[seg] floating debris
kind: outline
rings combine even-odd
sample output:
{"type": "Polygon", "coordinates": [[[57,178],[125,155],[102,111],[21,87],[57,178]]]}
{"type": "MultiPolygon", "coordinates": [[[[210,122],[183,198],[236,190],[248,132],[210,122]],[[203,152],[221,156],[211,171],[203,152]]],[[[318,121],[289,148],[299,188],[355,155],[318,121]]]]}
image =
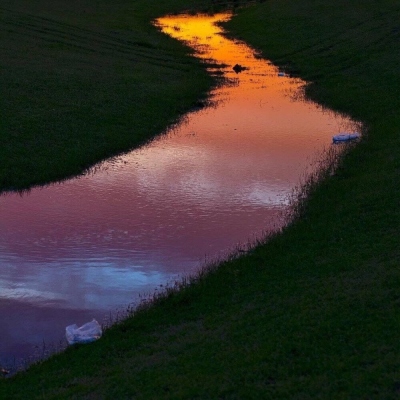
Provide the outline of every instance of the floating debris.
{"type": "Polygon", "coordinates": [[[66,329],[66,339],[70,345],[78,343],[89,343],[94,341],[100,338],[102,334],[102,329],[99,323],[94,319],[92,321],[85,324],[79,327],[75,324],[67,326],[66,329]]]}
{"type": "Polygon", "coordinates": [[[344,142],[353,141],[360,138],[360,134],[358,133],[343,133],[333,136],[333,143],[339,143],[344,142]]]}
{"type": "Polygon", "coordinates": [[[233,68],[233,69],[237,74],[245,70],[248,70],[248,68],[239,64],[235,64],[233,68]]]}

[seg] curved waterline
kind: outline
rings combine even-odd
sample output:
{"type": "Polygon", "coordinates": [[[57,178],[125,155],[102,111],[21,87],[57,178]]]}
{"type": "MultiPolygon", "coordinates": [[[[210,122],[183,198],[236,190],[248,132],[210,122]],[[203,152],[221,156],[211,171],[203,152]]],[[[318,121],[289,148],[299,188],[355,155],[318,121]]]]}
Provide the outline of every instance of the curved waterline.
{"type": "Polygon", "coordinates": [[[0,239],[0,307],[3,337],[0,349],[0,358],[28,355],[35,343],[56,341],[62,336],[67,325],[102,317],[106,312],[136,301],[139,293],[148,292],[181,274],[194,272],[203,262],[206,256],[216,257],[266,231],[279,227],[281,210],[286,206],[288,196],[314,155],[330,144],[333,135],[352,126],[353,122],[306,101],[299,101],[303,81],[280,75],[274,66],[256,56],[251,48],[224,37],[217,23],[230,18],[230,14],[219,14],[212,16],[174,16],[157,19],[157,25],[165,32],[189,44],[200,58],[208,62],[210,73],[222,74],[228,81],[210,94],[215,106],[190,112],[181,124],[147,146],[105,164],[95,173],[57,185],[32,190],[28,195],[8,194],[0,198],[2,233],[0,239]],[[232,68],[237,64],[245,68],[238,73],[232,68]]]}

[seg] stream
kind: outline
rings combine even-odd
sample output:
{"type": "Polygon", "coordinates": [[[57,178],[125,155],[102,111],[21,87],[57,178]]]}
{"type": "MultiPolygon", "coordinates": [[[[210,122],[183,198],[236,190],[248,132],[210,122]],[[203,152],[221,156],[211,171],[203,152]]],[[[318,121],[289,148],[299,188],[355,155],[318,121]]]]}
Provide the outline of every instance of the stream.
{"type": "Polygon", "coordinates": [[[164,32],[190,45],[199,57],[209,62],[209,73],[225,76],[225,83],[211,92],[211,106],[188,113],[179,125],[172,128],[146,146],[102,163],[89,174],[64,182],[33,189],[27,194],[8,193],[0,196],[0,315],[2,338],[0,345],[0,364],[29,357],[35,348],[63,341],[66,326],[75,323],[80,325],[95,318],[101,322],[111,314],[124,309],[185,275],[193,273],[210,260],[219,258],[263,235],[282,226],[282,211],[287,207],[289,195],[317,154],[331,145],[333,134],[354,129],[354,122],[303,99],[301,92],[304,82],[281,74],[270,62],[262,59],[247,45],[224,38],[217,22],[229,20],[231,14],[219,14],[211,16],[169,16],[158,19],[156,23],[164,32]],[[232,68],[237,64],[246,68],[236,72],[232,68]]]}

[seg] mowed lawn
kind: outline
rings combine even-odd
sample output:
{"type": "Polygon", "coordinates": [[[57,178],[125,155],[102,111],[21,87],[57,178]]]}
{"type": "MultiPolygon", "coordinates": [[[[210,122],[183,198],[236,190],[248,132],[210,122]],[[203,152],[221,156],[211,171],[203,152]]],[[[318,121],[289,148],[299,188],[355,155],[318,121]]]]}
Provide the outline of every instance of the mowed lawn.
{"type": "Polygon", "coordinates": [[[167,5],[154,1],[121,1],[57,0],[53,1],[3,0],[0,6],[0,44],[1,50],[0,71],[1,108],[0,129],[0,190],[20,189],[61,179],[81,173],[98,161],[131,149],[159,134],[180,115],[196,103],[209,89],[212,81],[196,61],[186,55],[187,51],[178,43],[157,31],[150,23],[153,18],[163,14],[167,5]]]}

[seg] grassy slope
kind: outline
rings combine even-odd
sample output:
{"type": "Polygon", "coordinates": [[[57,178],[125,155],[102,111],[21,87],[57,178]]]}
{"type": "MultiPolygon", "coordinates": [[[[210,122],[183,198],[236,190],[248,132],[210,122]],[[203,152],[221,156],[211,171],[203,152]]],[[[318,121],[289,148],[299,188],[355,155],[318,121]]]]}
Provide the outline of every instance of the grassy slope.
{"type": "Polygon", "coordinates": [[[81,0],[41,0],[33,2],[28,0],[3,0],[0,7],[0,45],[2,54],[0,62],[1,117],[0,130],[0,190],[12,188],[24,188],[78,174],[102,159],[130,149],[158,134],[181,113],[189,108],[211,85],[211,80],[201,68],[196,67],[197,62],[187,57],[182,46],[160,33],[149,24],[149,20],[164,13],[166,9],[183,8],[183,4],[199,6],[200,0],[160,2],[154,0],[149,2],[120,0],[116,2],[81,0]]]}
{"type": "Polygon", "coordinates": [[[400,10],[396,1],[383,1],[270,0],[239,15],[229,26],[272,58],[316,82],[308,91],[311,95],[366,122],[369,135],[346,158],[335,175],[313,192],[302,219],[265,245],[259,247],[246,257],[226,263],[191,286],[171,296],[107,332],[99,343],[74,348],[0,385],[0,398],[106,398],[171,399],[185,398],[276,399],[390,399],[398,398],[400,385],[400,358],[398,349],[400,280],[398,238],[399,216],[400,118],[398,114],[400,83],[398,71],[399,60],[400,10]]]}

